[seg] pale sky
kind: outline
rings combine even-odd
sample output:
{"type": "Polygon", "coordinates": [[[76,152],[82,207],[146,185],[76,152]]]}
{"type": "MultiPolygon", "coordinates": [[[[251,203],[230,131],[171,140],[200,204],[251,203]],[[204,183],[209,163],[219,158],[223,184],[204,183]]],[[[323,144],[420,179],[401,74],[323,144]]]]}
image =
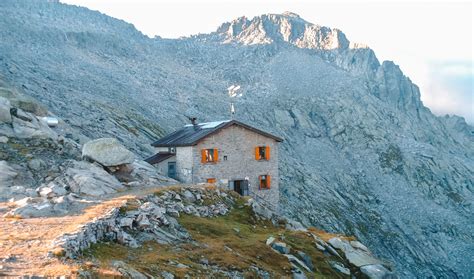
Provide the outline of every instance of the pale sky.
{"type": "Polygon", "coordinates": [[[281,13],[289,11],[299,14],[305,20],[317,24],[341,29],[351,42],[364,43],[373,49],[380,61],[391,60],[400,66],[403,72],[420,87],[423,103],[436,114],[456,114],[465,117],[468,122],[474,124],[474,97],[473,86],[474,78],[473,55],[473,2],[439,1],[409,1],[393,2],[380,0],[376,2],[360,1],[343,2],[339,1],[261,0],[209,0],[205,1],[175,0],[61,0],[61,2],[83,6],[132,23],[141,32],[151,37],[156,35],[166,38],[174,38],[215,31],[220,24],[244,15],[249,18],[266,13],[281,13]]]}

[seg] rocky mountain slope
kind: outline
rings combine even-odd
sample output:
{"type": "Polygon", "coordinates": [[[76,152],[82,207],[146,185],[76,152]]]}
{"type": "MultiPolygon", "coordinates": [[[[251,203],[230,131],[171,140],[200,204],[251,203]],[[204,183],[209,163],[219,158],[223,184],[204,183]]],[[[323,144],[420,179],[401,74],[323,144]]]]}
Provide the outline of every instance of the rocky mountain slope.
{"type": "Polygon", "coordinates": [[[0,2],[0,74],[25,94],[38,99],[55,114],[61,116],[70,129],[81,133],[70,133],[71,140],[81,144],[89,138],[114,136],[131,150],[144,157],[152,153],[149,143],[163,134],[183,125],[187,116],[197,116],[200,121],[228,119],[228,102],[225,90],[231,84],[241,84],[244,96],[236,102],[237,118],[282,136],[285,140],[281,148],[282,212],[308,225],[314,225],[333,232],[355,235],[377,255],[385,257],[396,264],[397,272],[404,277],[431,277],[468,278],[474,274],[474,233],[473,206],[474,172],[474,144],[473,127],[457,116],[435,117],[420,101],[418,87],[391,61],[379,62],[371,48],[350,42],[340,30],[310,24],[294,14],[264,15],[253,19],[241,18],[222,25],[213,33],[174,40],[145,37],[129,24],[83,8],[42,1],[6,1],[0,2]]]}

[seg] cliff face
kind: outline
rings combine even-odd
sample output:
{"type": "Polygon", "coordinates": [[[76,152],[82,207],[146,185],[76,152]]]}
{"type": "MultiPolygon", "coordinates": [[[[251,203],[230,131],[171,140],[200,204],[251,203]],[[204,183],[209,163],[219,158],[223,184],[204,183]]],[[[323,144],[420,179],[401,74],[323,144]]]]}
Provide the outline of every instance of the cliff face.
{"type": "Polygon", "coordinates": [[[354,235],[377,253],[396,263],[397,272],[404,277],[468,277],[473,274],[473,233],[474,145],[473,128],[458,117],[436,117],[421,103],[419,89],[390,61],[379,62],[371,49],[349,41],[341,31],[308,23],[294,14],[265,15],[251,19],[241,18],[224,24],[214,33],[175,40],[149,39],[126,23],[86,9],[41,1],[1,1],[0,6],[0,74],[21,88],[25,93],[35,97],[89,138],[113,136],[143,157],[152,154],[148,143],[186,122],[186,115],[195,115],[200,121],[228,119],[228,102],[225,89],[232,84],[241,85],[244,96],[236,102],[237,118],[282,136],[285,140],[282,146],[281,181],[282,211],[308,225],[314,225],[330,231],[354,235]]]}

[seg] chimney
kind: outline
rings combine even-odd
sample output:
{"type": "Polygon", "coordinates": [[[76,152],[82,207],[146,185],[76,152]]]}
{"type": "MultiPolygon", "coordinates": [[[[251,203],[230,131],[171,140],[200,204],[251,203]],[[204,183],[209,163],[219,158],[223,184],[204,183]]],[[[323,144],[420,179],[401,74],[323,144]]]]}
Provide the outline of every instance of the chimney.
{"type": "Polygon", "coordinates": [[[194,126],[198,124],[197,122],[197,118],[195,117],[188,117],[188,119],[192,122],[190,123],[194,126]]]}

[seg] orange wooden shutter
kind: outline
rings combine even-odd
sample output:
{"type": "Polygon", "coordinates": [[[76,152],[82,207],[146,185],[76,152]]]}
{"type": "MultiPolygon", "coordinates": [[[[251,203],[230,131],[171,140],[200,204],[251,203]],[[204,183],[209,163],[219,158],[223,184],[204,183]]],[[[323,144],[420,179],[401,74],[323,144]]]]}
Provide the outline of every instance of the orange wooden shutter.
{"type": "Polygon", "coordinates": [[[266,184],[267,182],[266,188],[269,189],[271,188],[271,179],[270,175],[267,175],[266,178],[266,184]]]}
{"type": "Polygon", "coordinates": [[[265,148],[265,156],[266,158],[264,159],[269,160],[270,160],[270,148],[271,147],[267,146],[265,148]]]}
{"type": "Polygon", "coordinates": [[[201,157],[202,155],[201,159],[201,163],[206,163],[207,159],[206,161],[206,151],[207,150],[203,149],[201,151],[201,157]]]}
{"type": "Polygon", "coordinates": [[[218,149],[214,149],[214,153],[213,151],[214,155],[214,159],[213,157],[215,163],[216,162],[218,161],[218,149]]]}
{"type": "Polygon", "coordinates": [[[255,158],[256,160],[260,160],[259,147],[257,147],[259,146],[255,147],[255,158]]]}

